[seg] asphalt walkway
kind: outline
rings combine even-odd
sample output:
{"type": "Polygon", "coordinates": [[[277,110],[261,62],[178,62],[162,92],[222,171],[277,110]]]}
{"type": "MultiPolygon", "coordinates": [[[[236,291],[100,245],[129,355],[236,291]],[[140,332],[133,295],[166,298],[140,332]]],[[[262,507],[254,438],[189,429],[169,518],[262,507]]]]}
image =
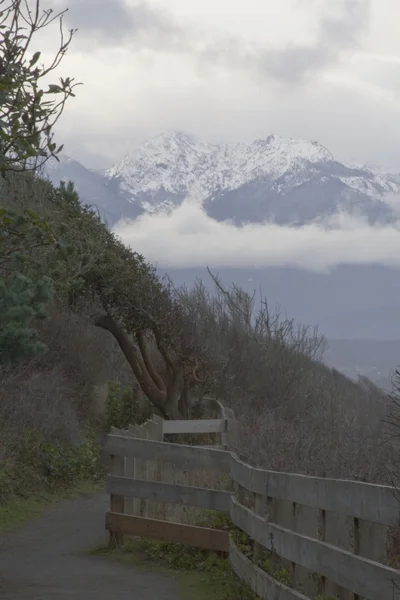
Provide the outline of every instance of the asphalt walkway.
{"type": "Polygon", "coordinates": [[[178,592],[178,586],[174,578],[150,572],[142,572],[139,568],[119,563],[115,561],[88,555],[88,551],[106,543],[108,538],[104,528],[104,514],[107,508],[109,499],[106,495],[87,495],[78,499],[65,501],[49,506],[42,515],[11,534],[0,535],[0,600],[183,600],[178,592]]]}

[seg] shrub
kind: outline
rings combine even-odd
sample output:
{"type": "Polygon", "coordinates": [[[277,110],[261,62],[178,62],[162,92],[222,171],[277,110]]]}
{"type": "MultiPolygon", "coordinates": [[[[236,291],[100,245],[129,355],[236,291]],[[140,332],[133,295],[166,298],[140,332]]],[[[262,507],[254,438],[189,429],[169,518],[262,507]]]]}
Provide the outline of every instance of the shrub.
{"type": "Polygon", "coordinates": [[[130,424],[141,423],[144,419],[143,410],[140,405],[140,393],[137,387],[130,387],[114,382],[109,385],[109,391],[106,404],[106,428],[108,432],[113,427],[120,429],[126,429],[130,424]]]}
{"type": "Polygon", "coordinates": [[[20,274],[16,274],[7,282],[0,278],[0,366],[16,363],[22,360],[45,352],[47,347],[38,340],[38,332],[29,326],[33,318],[42,319],[46,317],[46,312],[45,308],[51,298],[52,291],[51,282],[48,278],[44,278],[39,281],[35,282],[20,274]]]}
{"type": "Polygon", "coordinates": [[[50,483],[55,483],[70,484],[76,480],[83,479],[94,479],[98,477],[100,470],[100,449],[93,439],[87,438],[75,447],[68,447],[67,445],[58,443],[54,444],[45,442],[41,444],[42,462],[46,475],[50,483]]]}
{"type": "Polygon", "coordinates": [[[8,454],[13,457],[4,461],[0,466],[0,503],[4,503],[14,497],[29,497],[37,492],[50,491],[60,487],[68,486],[80,480],[90,480],[97,481],[104,475],[100,460],[100,447],[92,436],[88,435],[77,446],[72,446],[65,443],[47,441],[35,431],[27,431],[8,448],[8,454]]]}

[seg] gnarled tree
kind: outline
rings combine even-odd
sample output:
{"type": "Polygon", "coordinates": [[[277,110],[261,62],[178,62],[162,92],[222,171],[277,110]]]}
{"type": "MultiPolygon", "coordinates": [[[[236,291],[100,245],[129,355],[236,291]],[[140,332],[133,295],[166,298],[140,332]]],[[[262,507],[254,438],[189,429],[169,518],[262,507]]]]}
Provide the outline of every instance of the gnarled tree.
{"type": "MultiPolygon", "coordinates": [[[[85,313],[95,325],[109,331],[114,337],[127,360],[140,386],[151,403],[168,419],[187,417],[190,411],[192,389],[205,379],[200,373],[206,363],[204,350],[190,314],[181,303],[172,286],[158,277],[154,268],[139,254],[127,247],[101,222],[100,218],[87,207],[82,207],[71,186],[59,191],[66,203],[69,223],[74,223],[73,237],[79,247],[76,253],[79,260],[81,285],[75,286],[70,296],[70,303],[81,314],[85,313]]],[[[68,231],[63,236],[68,242],[68,231]]],[[[69,263],[74,262],[70,254],[69,263]]]]}

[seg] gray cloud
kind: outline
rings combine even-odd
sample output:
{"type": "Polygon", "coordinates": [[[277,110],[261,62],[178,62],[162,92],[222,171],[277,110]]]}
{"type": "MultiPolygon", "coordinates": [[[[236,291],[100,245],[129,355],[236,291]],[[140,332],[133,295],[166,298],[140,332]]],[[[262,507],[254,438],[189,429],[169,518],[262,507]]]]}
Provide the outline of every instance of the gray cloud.
{"type": "Polygon", "coordinates": [[[365,31],[368,23],[370,0],[342,0],[340,15],[332,16],[320,15],[317,38],[313,44],[308,45],[292,44],[280,49],[256,46],[249,47],[241,40],[235,39],[215,41],[200,52],[200,59],[219,63],[225,66],[240,68],[253,68],[260,74],[288,83],[297,83],[340,60],[342,53],[357,46],[360,35],[365,31]]]}
{"type": "MultiPolygon", "coordinates": [[[[368,23],[369,0],[349,0],[330,2],[326,0],[302,0],[305,15],[313,13],[317,25],[309,44],[268,48],[252,41],[208,31],[201,32],[196,26],[183,28],[169,14],[147,4],[125,5],[121,1],[53,0],[61,8],[70,3],[68,26],[81,27],[66,58],[66,72],[84,83],[76,98],[69,103],[57,129],[57,139],[66,143],[66,152],[89,166],[108,166],[121,159],[130,148],[166,129],[184,129],[211,141],[248,141],[271,134],[319,140],[341,160],[371,161],[398,170],[398,149],[400,145],[399,105],[395,97],[398,81],[396,60],[398,41],[391,33],[384,45],[381,39],[382,27],[377,25],[367,41],[370,55],[361,51],[336,71],[328,67],[357,45],[368,23]],[[84,24],[91,14],[89,7],[107,5],[114,10],[120,30],[107,17],[108,11],[98,14],[88,26],[84,24]],[[106,52],[97,52],[104,44],[107,28],[114,33],[114,39],[107,38],[106,52]],[[287,85],[296,85],[295,93],[288,93],[287,85]],[[299,85],[311,77],[313,85],[299,85]],[[136,14],[135,28],[128,29],[136,14]],[[139,52],[146,47],[150,52],[139,52]]],[[[375,0],[375,23],[387,13],[388,5],[380,7],[383,0],[375,0]]],[[[396,0],[384,0],[395,7],[399,7],[396,0]]]]}
{"type": "MultiPolygon", "coordinates": [[[[82,109],[80,115],[73,113],[68,105],[56,137],[66,143],[66,152],[89,166],[99,164],[93,152],[103,154],[101,165],[110,165],[122,159],[132,144],[136,145],[166,129],[184,129],[210,141],[248,141],[274,133],[287,137],[316,139],[331,150],[338,160],[371,161],[399,171],[400,124],[398,105],[379,101],[369,92],[359,93],[356,88],[318,81],[311,86],[298,87],[295,94],[275,93],[269,84],[262,86],[248,78],[244,79],[240,76],[218,82],[218,73],[215,78],[205,81],[201,87],[188,83],[186,89],[182,85],[161,88],[161,92],[146,83],[144,90],[135,96],[128,90],[126,96],[107,97],[100,127],[98,112],[82,109]],[[76,128],[79,121],[79,136],[76,128]],[[135,108],[130,112],[133,103],[135,108]]],[[[101,98],[101,83],[95,80],[91,96],[101,98]]],[[[79,92],[89,91],[89,85],[84,85],[79,92]]]]}
{"type": "MultiPolygon", "coordinates": [[[[114,39],[120,41],[120,35],[124,36],[134,29],[136,24],[133,21],[131,12],[123,0],[90,0],[70,0],[68,17],[70,22],[81,31],[85,34],[94,34],[102,37],[114,39]]],[[[148,16],[144,13],[141,17],[142,22],[146,23],[148,16]]]]}
{"type": "MultiPolygon", "coordinates": [[[[360,35],[366,28],[368,21],[370,0],[341,0],[338,14],[333,16],[320,13],[317,40],[309,45],[293,44],[279,49],[247,42],[237,37],[222,38],[211,41],[205,41],[203,33],[198,30],[180,27],[166,11],[152,7],[144,0],[128,7],[125,0],[70,0],[69,22],[73,27],[77,27],[85,37],[90,36],[100,45],[106,43],[118,46],[123,44],[135,50],[147,48],[157,51],[176,51],[192,56],[199,65],[219,65],[226,68],[251,70],[260,75],[288,83],[297,83],[338,61],[341,57],[343,52],[356,46],[360,35]]],[[[324,7],[331,7],[331,2],[326,0],[324,7]]],[[[80,43],[85,44],[85,40],[80,39],[80,43]]]]}
{"type": "Polygon", "coordinates": [[[140,2],[130,7],[125,0],[69,0],[68,23],[82,32],[84,36],[92,36],[100,45],[105,43],[118,46],[127,42],[136,44],[139,42],[143,45],[159,46],[176,42],[182,38],[182,32],[164,12],[153,9],[145,2],[140,2]]]}

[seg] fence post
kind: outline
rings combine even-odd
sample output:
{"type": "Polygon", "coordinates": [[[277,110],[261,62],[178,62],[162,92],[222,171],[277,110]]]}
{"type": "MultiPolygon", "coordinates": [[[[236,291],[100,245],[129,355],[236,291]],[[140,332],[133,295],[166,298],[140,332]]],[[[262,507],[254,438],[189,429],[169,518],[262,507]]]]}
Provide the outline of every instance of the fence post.
{"type": "MultiPolygon", "coordinates": [[[[362,519],[354,518],[354,554],[384,564],[386,560],[386,545],[387,541],[388,527],[380,524],[367,521],[362,519]]],[[[398,586],[399,582],[393,582],[393,597],[395,597],[396,586],[398,586]]],[[[353,594],[354,600],[358,600],[361,598],[357,594],[353,594]]]]}
{"type": "MultiPolygon", "coordinates": [[[[125,457],[111,455],[111,475],[116,476],[125,476],[125,457]]],[[[124,497],[112,494],[110,494],[110,511],[116,513],[124,513],[125,503],[124,497]]],[[[123,533],[110,531],[110,545],[115,546],[122,546],[123,542],[123,533]]],[[[121,431],[112,426],[111,431],[111,435],[120,435],[121,431]]]]}
{"type": "MultiPolygon", "coordinates": [[[[125,457],[125,461],[124,476],[128,478],[134,478],[134,458],[130,457],[125,457]]],[[[124,513],[130,515],[134,514],[134,499],[129,497],[125,497],[124,502],[124,513]]],[[[135,436],[127,429],[125,430],[121,430],[121,435],[131,438],[135,436]]]]}
{"type": "Polygon", "coordinates": [[[238,436],[237,433],[237,425],[235,417],[233,410],[229,408],[225,408],[226,420],[227,418],[226,426],[227,430],[226,441],[228,449],[235,449],[237,446],[237,440],[238,436]]]}
{"type": "MultiPolygon", "coordinates": [[[[137,478],[146,481],[148,480],[148,461],[143,459],[137,461],[138,465],[137,470],[138,470],[137,474],[137,478]]],[[[139,513],[141,517],[148,517],[148,501],[143,499],[139,500],[139,513]]],[[[139,439],[148,439],[148,433],[144,423],[139,429],[139,439]]]]}
{"type": "MultiPolygon", "coordinates": [[[[132,478],[139,479],[140,471],[140,460],[136,458],[133,458],[132,478]]],[[[141,438],[141,430],[139,426],[129,425],[129,433],[131,437],[136,438],[141,438]]],[[[140,500],[136,498],[133,498],[132,505],[132,514],[138,516],[140,512],[140,500]]]]}
{"type": "Polygon", "coordinates": [[[228,420],[227,415],[225,410],[223,408],[221,416],[224,420],[224,429],[221,433],[221,437],[220,435],[221,441],[221,448],[224,450],[228,450],[228,445],[229,447],[228,440],[228,420]]]}
{"type": "MultiPolygon", "coordinates": [[[[156,423],[154,434],[154,439],[157,441],[163,442],[164,435],[163,431],[164,425],[164,421],[159,415],[154,415],[152,420],[156,423]]],[[[156,461],[156,481],[161,482],[162,480],[162,465],[161,461],[156,461]]]]}
{"type": "MultiPolygon", "coordinates": [[[[146,423],[148,439],[155,441],[163,441],[163,419],[157,415],[153,415],[151,420],[146,423]]],[[[162,477],[162,466],[160,461],[148,461],[148,470],[147,468],[149,479],[155,481],[160,482],[162,477]]],[[[148,502],[148,512],[151,511],[151,515],[147,514],[154,517],[154,502],[148,502]]],[[[165,512],[165,507],[163,509],[165,512]]]]}
{"type": "MultiPolygon", "coordinates": [[[[259,495],[261,494],[254,493],[255,511],[256,514],[264,518],[265,518],[265,499],[264,495],[259,495]]],[[[253,554],[253,561],[257,564],[261,557],[263,549],[263,546],[254,541],[253,554]]]]}

